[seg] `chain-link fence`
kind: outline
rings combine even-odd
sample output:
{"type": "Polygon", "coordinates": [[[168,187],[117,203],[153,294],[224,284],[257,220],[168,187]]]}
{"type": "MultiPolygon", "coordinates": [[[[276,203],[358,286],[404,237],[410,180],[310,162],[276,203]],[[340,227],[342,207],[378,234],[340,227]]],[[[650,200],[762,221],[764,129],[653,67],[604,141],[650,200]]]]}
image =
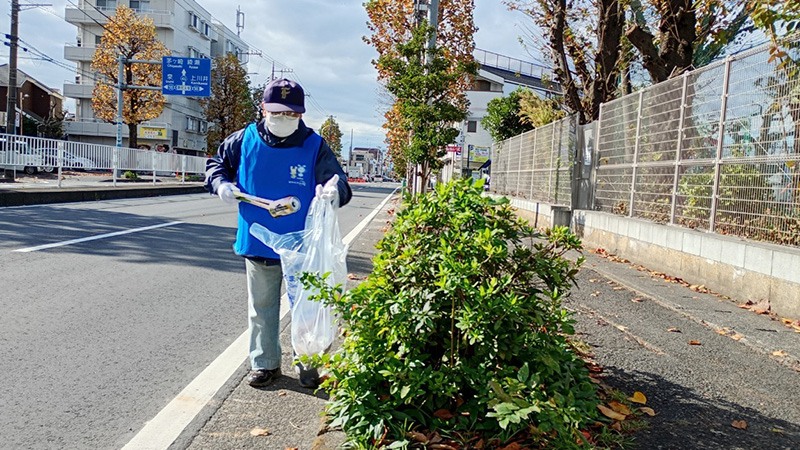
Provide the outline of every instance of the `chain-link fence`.
{"type": "Polygon", "coordinates": [[[494,193],[553,204],[570,206],[572,199],[572,178],[577,139],[577,117],[571,117],[538,128],[493,145],[491,180],[490,190],[494,193]]]}
{"type": "Polygon", "coordinates": [[[779,51],[771,54],[769,46],[757,48],[602,105],[598,124],[594,205],[595,209],[612,213],[784,244],[800,245],[800,126],[800,44],[796,39],[781,45],[779,51]]]}

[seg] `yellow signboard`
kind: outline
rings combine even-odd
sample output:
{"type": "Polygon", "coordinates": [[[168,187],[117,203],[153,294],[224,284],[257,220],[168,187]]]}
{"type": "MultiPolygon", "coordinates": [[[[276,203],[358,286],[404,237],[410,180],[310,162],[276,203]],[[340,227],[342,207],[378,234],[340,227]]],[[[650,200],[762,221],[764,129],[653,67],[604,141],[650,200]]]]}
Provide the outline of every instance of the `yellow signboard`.
{"type": "Polygon", "coordinates": [[[138,138],[151,139],[167,139],[167,127],[162,127],[138,126],[138,138]]]}
{"type": "Polygon", "coordinates": [[[470,162],[478,162],[483,163],[488,161],[489,157],[490,147],[486,147],[469,145],[470,149],[470,154],[469,158],[470,162]]]}

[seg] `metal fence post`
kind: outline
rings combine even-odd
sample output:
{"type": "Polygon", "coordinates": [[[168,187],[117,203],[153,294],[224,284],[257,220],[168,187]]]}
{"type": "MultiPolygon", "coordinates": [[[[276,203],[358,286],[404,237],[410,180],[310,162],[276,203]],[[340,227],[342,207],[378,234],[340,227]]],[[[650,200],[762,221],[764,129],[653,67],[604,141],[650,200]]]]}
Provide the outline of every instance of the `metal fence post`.
{"type": "Polygon", "coordinates": [[[725,127],[730,71],[732,60],[730,55],[725,58],[725,64],[720,116],[717,149],[714,164],[715,173],[714,174],[714,184],[713,184],[711,208],[709,219],[709,231],[714,232],[718,205],[721,171],[722,155],[724,143],[725,127]]]}
{"type": "Polygon", "coordinates": [[[687,94],[688,78],[689,72],[684,72],[683,76],[682,85],[681,104],[680,109],[678,129],[678,136],[676,148],[676,152],[674,172],[673,186],[671,198],[670,224],[674,225],[676,221],[677,205],[677,197],[679,185],[679,178],[681,165],[683,142],[684,124],[687,99],[687,94]]]}
{"type": "Polygon", "coordinates": [[[558,123],[558,142],[556,147],[554,144],[554,153],[552,153],[556,156],[554,161],[555,167],[554,166],[555,174],[555,185],[553,189],[553,193],[552,198],[554,204],[558,204],[558,195],[560,179],[561,175],[560,170],[562,161],[561,160],[561,149],[563,142],[563,128],[564,120],[561,120],[555,123],[558,123]]]}
{"type": "MultiPolygon", "coordinates": [[[[600,147],[600,141],[602,128],[604,104],[601,103],[599,110],[597,122],[593,131],[594,135],[593,147],[591,156],[592,160],[589,179],[590,189],[590,198],[588,204],[589,210],[597,210],[596,202],[597,192],[597,174],[599,165],[600,147]]],[[[578,115],[578,121],[581,119],[578,115]]]]}
{"type": "Polygon", "coordinates": [[[553,189],[552,184],[554,164],[554,160],[553,156],[555,144],[555,130],[554,121],[553,123],[546,125],[551,128],[551,132],[552,136],[549,151],[550,159],[548,167],[548,182],[547,201],[550,202],[553,197],[553,189]]]}
{"type": "Polygon", "coordinates": [[[644,90],[639,90],[639,103],[637,116],[636,135],[634,150],[634,154],[632,170],[631,189],[628,217],[633,217],[636,188],[636,181],[638,174],[638,159],[640,146],[643,98],[644,90]]]}
{"type": "Polygon", "coordinates": [[[57,145],[57,149],[56,160],[58,170],[57,174],[58,180],[58,187],[61,188],[62,186],[62,173],[64,144],[63,141],[59,141],[57,145]]]}
{"type": "Polygon", "coordinates": [[[186,173],[186,155],[181,155],[181,168],[182,176],[181,183],[185,185],[186,173]]]}
{"type": "Polygon", "coordinates": [[[119,165],[119,150],[116,146],[112,152],[112,183],[115,188],[117,185],[117,173],[119,165]]]}
{"type": "Polygon", "coordinates": [[[522,136],[524,135],[519,135],[519,158],[517,158],[517,190],[514,194],[515,197],[522,197],[520,194],[520,186],[519,186],[522,182],[522,136]]]}
{"type": "Polygon", "coordinates": [[[153,151],[152,156],[153,177],[153,185],[157,184],[156,183],[156,174],[157,156],[157,152],[153,151]]]}
{"type": "Polygon", "coordinates": [[[530,146],[531,150],[531,155],[530,153],[531,161],[531,167],[530,194],[529,198],[532,200],[535,200],[534,196],[535,186],[536,162],[536,129],[524,133],[524,135],[531,134],[532,136],[532,142],[530,146]]]}

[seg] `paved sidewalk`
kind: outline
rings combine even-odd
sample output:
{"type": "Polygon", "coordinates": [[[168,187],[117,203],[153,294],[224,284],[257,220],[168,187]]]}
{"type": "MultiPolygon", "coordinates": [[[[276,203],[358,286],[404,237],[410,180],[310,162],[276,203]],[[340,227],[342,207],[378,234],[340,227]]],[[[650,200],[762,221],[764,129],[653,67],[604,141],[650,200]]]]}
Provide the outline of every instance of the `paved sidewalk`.
{"type": "MultiPolygon", "coordinates": [[[[772,318],[739,308],[733,301],[695,291],[624,263],[617,262],[586,252],[587,261],[565,306],[576,313],[578,338],[592,345],[597,363],[604,367],[607,383],[629,395],[638,390],[648,395],[648,403],[659,415],[648,419],[649,427],[633,435],[637,449],[787,450],[800,448],[800,410],[795,401],[800,388],[800,335],[772,318]],[[747,429],[737,429],[731,425],[734,420],[747,422],[747,429]]],[[[335,450],[343,440],[343,433],[325,429],[320,417],[326,398],[297,387],[296,376],[289,368],[289,329],[285,328],[282,335],[284,339],[284,378],[272,388],[257,390],[239,382],[187,448],[194,449],[264,449],[335,450]],[[272,433],[268,436],[250,436],[253,428],[266,428],[272,433]]],[[[370,272],[374,243],[380,240],[389,217],[384,209],[352,246],[348,263],[349,271],[362,278],[370,272]]],[[[185,443],[176,442],[174,448],[185,448],[185,443]]]]}
{"type": "MultiPolygon", "coordinates": [[[[327,399],[327,395],[299,387],[296,374],[291,366],[292,356],[290,338],[289,315],[282,322],[281,338],[283,355],[282,378],[269,387],[262,389],[251,388],[244,380],[248,363],[244,362],[233,383],[227,390],[218,394],[214,404],[205,413],[205,417],[198,418],[171,447],[195,450],[258,449],[283,450],[288,448],[324,450],[336,448],[343,440],[342,433],[326,433],[321,438],[317,435],[323,427],[321,415],[327,399]],[[269,436],[252,436],[251,431],[256,428],[269,430],[269,436]]],[[[352,288],[361,282],[372,270],[372,258],[376,251],[374,246],[384,234],[387,223],[391,218],[387,211],[396,208],[396,201],[399,196],[395,196],[375,217],[356,239],[351,243],[347,261],[348,271],[355,279],[348,281],[348,287],[352,288]]]]}
{"type": "Polygon", "coordinates": [[[779,450],[800,449],[800,410],[796,396],[800,389],[800,334],[773,317],[758,314],[738,307],[736,301],[709,294],[702,294],[629,263],[617,262],[585,252],[587,261],[565,306],[576,313],[578,338],[592,346],[597,362],[604,367],[607,383],[629,395],[636,391],[643,392],[658,415],[648,419],[649,427],[633,435],[639,449],[779,450]],[[732,421],[746,421],[747,429],[738,429],[732,426],[732,421]]]}

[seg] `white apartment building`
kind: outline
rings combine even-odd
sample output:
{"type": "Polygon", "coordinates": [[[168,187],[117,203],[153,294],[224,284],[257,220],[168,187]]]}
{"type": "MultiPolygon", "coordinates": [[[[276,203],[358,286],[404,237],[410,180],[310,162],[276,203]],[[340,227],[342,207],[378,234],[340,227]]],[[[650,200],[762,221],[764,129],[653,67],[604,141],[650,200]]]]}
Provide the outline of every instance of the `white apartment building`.
{"type": "Polygon", "coordinates": [[[454,178],[474,176],[478,176],[478,170],[491,158],[492,136],[481,126],[481,120],[487,116],[487,106],[491,100],[507,95],[521,86],[527,87],[541,96],[546,97],[560,94],[560,88],[554,83],[549,83],[543,80],[553,79],[549,69],[536,64],[482,50],[476,49],[474,55],[481,66],[466,93],[470,105],[467,119],[459,124],[460,132],[455,145],[451,146],[443,160],[444,164],[440,176],[442,181],[448,181],[454,178]]]}
{"type": "MultiPolygon", "coordinates": [[[[75,79],[64,83],[64,95],[76,101],[76,121],[65,122],[65,131],[70,140],[110,145],[116,145],[116,125],[95,118],[91,102],[94,79],[81,75],[91,73],[91,61],[104,30],[100,24],[106,24],[109,19],[105,16],[113,16],[118,5],[125,5],[141,14],[153,19],[158,39],[171,51],[173,56],[200,58],[212,58],[218,55],[230,52],[237,54],[242,63],[247,63],[249,47],[238,37],[237,33],[227,28],[194,0],[80,0],[76,6],[68,5],[65,12],[65,19],[77,27],[75,42],[66,44],[64,50],[65,59],[76,62],[78,70],[75,79]]],[[[177,96],[167,96],[163,113],[156,119],[139,125],[137,140],[140,145],[168,144],[180,153],[203,155],[206,150],[206,134],[208,126],[197,98],[177,96]]],[[[127,145],[128,127],[123,125],[123,146],[127,145]]]]}

